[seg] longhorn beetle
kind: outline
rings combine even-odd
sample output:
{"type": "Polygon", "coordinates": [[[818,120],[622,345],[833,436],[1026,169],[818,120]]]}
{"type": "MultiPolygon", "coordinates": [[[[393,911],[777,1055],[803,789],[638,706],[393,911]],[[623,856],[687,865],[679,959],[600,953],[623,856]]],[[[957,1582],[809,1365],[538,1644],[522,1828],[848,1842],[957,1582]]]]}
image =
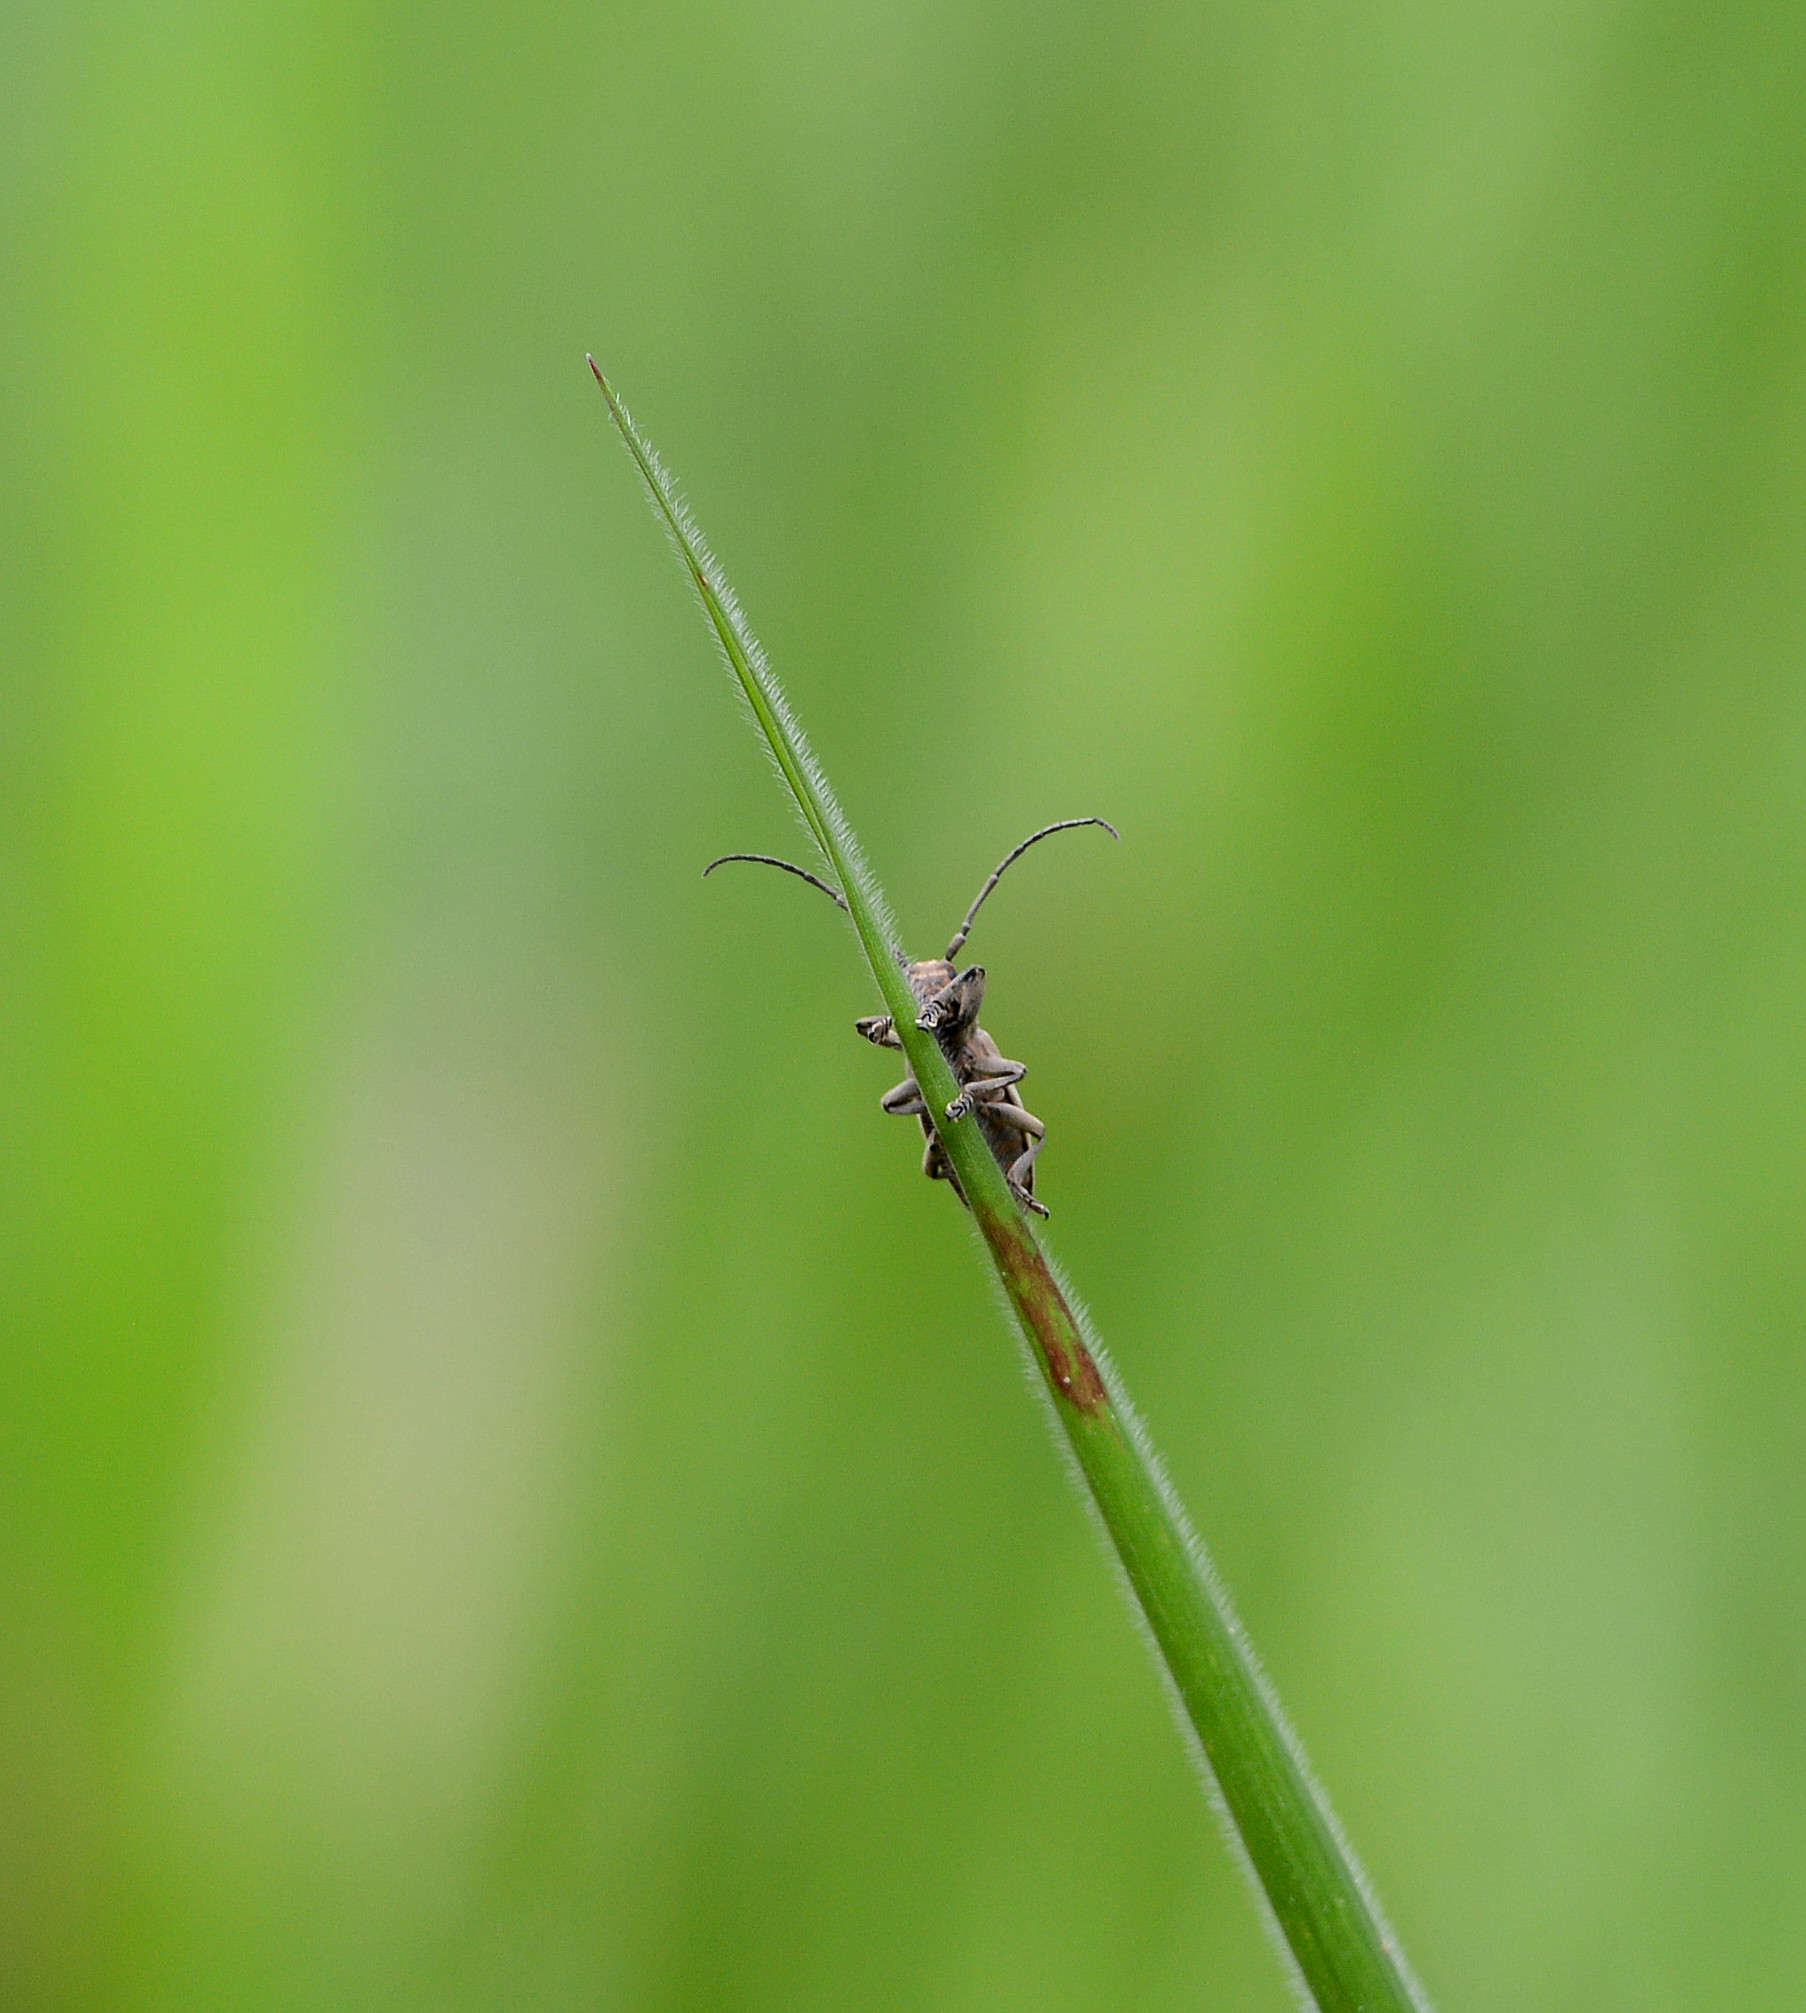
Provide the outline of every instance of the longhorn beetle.
{"type": "MultiPolygon", "coordinates": [[[[1115,827],[1100,817],[1061,820],[1038,830],[1011,850],[986,880],[941,959],[913,962],[897,954],[918,1005],[916,1027],[933,1033],[962,1090],[946,1108],[945,1119],[955,1123],[973,1114],[1018,1203],[1044,1217],[1050,1212],[1034,1195],[1034,1166],[1045,1140],[1046,1125],[1026,1109],[1016,1087],[1028,1072],[1025,1064],[1004,1058],[993,1038],[977,1022],[985,988],[986,970],[974,964],[959,972],[954,962],[966,942],[979,911],[1008,868],[1032,845],[1055,832],[1082,826],[1097,825],[1119,838],[1115,827]]],[[[922,1171],[931,1180],[948,1180],[963,1203],[967,1200],[943,1149],[913,1070],[881,1099],[882,1110],[894,1116],[917,1116],[926,1140],[922,1171]]],[[[848,906],[841,892],[801,866],[766,854],[734,853],[718,857],[703,870],[705,878],[719,865],[736,860],[771,865],[796,876],[828,895],[845,912],[848,906]]],[[[889,1014],[856,1020],[856,1032],[879,1047],[901,1051],[903,1044],[889,1014]]]]}

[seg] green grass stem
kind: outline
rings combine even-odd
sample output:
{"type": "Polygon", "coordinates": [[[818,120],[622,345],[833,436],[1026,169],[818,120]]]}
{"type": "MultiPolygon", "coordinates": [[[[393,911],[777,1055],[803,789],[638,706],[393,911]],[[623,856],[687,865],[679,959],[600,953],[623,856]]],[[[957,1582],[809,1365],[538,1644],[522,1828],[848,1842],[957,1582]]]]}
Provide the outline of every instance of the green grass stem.
{"type": "MultiPolygon", "coordinates": [[[[1044,1377],[1051,1406],[1198,1751],[1202,1773],[1261,1898],[1302,1998],[1325,2013],[1428,2013],[1428,2006],[1232,1610],[1226,1592],[1193,1531],[1099,1342],[1044,1251],[975,1123],[940,1125],[939,1134],[1020,1328],[1044,1377]]],[[[593,359],[589,360],[612,416],[674,543],[738,685],[830,873],[844,892],[854,929],[932,1114],[943,1111],[960,1089],[933,1035],[919,1029],[894,925],[855,840],[730,589],[664,469],[593,359]]]]}

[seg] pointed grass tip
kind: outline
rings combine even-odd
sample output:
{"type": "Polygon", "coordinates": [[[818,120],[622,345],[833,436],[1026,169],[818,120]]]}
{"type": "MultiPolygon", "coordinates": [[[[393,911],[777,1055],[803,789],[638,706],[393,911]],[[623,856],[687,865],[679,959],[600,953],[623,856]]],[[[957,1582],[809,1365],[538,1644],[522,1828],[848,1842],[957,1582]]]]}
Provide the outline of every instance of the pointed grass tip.
{"type": "Polygon", "coordinates": [[[612,386],[593,355],[586,353],[585,361],[609,405],[611,412],[619,413],[620,408],[617,396],[612,386]]]}

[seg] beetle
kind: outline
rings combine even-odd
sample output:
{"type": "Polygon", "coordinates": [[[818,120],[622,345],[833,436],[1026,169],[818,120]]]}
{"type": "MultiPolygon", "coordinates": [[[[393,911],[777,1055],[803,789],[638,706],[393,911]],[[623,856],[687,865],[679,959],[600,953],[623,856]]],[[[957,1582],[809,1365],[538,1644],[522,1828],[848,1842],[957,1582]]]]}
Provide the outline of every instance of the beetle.
{"type": "MultiPolygon", "coordinates": [[[[897,954],[918,1007],[916,1027],[933,1033],[961,1089],[946,1107],[945,1120],[955,1123],[974,1115],[1018,1203],[1045,1218],[1050,1211],[1034,1194],[1035,1163],[1045,1141],[1046,1125],[1025,1108],[1017,1087],[1028,1071],[1025,1064],[1004,1057],[993,1038],[977,1022],[987,980],[984,966],[957,967],[956,963],[982,906],[1009,867],[1036,842],[1061,830],[1096,825],[1118,838],[1117,829],[1104,818],[1086,817],[1058,821],[1035,832],[1012,849],[987,878],[949,944],[944,958],[914,961],[897,954]]],[[[886,1114],[918,1117],[926,1142],[921,1170],[928,1179],[948,1181],[963,1204],[967,1200],[942,1144],[913,1069],[879,1101],[886,1114]]],[[[827,894],[843,911],[850,912],[841,892],[803,867],[768,854],[732,853],[715,858],[703,871],[705,879],[718,865],[739,861],[771,865],[796,876],[827,894]]],[[[900,1051],[904,1047],[890,1014],[858,1018],[855,1030],[878,1047],[900,1051]]]]}

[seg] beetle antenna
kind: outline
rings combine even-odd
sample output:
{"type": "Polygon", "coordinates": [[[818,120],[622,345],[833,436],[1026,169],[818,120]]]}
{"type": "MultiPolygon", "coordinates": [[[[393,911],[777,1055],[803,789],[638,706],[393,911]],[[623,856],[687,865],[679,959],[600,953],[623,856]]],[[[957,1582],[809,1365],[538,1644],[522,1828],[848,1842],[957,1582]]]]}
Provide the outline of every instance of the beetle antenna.
{"type": "Polygon", "coordinates": [[[1035,832],[1011,850],[987,879],[950,943],[946,955],[947,962],[953,962],[966,942],[980,909],[1007,869],[1030,847],[1045,837],[1062,830],[1091,825],[1102,826],[1115,840],[1121,837],[1112,823],[1100,817],[1085,817],[1055,822],[1035,832]]]}
{"type": "Polygon", "coordinates": [[[803,867],[772,856],[747,853],[731,853],[712,860],[702,873],[705,879],[719,865],[734,861],[744,861],[771,865],[798,877],[824,892],[845,912],[850,914],[847,903],[839,891],[803,867]]]}

